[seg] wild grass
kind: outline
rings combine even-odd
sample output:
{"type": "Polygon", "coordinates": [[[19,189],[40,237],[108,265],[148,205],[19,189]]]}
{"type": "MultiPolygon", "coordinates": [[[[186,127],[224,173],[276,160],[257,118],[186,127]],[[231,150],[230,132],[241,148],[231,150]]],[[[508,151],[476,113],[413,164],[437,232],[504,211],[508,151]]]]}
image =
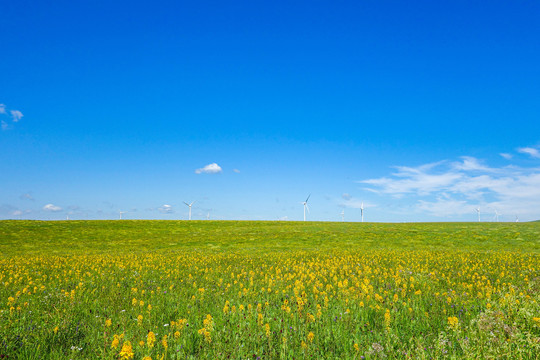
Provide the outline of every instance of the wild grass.
{"type": "Polygon", "coordinates": [[[354,359],[481,358],[536,359],[540,349],[540,223],[416,224],[172,221],[77,221],[61,222],[1,221],[0,229],[0,356],[28,359],[149,359],[294,359],[354,359]]]}

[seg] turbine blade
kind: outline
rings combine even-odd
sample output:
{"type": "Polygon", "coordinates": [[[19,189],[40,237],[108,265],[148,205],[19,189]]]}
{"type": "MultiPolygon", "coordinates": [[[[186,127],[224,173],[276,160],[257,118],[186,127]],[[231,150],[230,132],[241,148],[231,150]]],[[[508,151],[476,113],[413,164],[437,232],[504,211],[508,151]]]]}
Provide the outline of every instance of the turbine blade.
{"type": "Polygon", "coordinates": [[[186,202],[184,201],[183,201],[184,204],[188,206],[190,205],[186,202]]]}
{"type": "Polygon", "coordinates": [[[309,194],[305,202],[307,203],[311,195],[312,194],[309,194]]]}
{"type": "Polygon", "coordinates": [[[306,201],[306,205],[305,205],[308,212],[309,214],[310,212],[310,210],[308,204],[307,206],[307,202],[306,201]]]}

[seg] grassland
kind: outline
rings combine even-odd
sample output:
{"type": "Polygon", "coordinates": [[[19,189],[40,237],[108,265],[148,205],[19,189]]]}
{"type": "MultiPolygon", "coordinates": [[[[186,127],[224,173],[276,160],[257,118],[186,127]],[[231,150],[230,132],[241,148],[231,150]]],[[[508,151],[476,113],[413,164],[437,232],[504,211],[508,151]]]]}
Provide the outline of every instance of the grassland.
{"type": "Polygon", "coordinates": [[[275,359],[480,358],[537,359],[540,352],[540,223],[437,223],[413,224],[175,221],[72,221],[66,222],[0,221],[0,356],[29,359],[119,359],[217,359],[275,359]]]}

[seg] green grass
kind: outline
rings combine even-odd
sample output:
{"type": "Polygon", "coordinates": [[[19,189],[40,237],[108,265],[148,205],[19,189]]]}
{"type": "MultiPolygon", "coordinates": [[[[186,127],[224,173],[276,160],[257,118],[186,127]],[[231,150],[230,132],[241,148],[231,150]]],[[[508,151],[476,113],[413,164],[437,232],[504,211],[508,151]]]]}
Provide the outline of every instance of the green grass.
{"type": "Polygon", "coordinates": [[[128,353],[127,359],[223,359],[537,359],[540,349],[540,223],[419,223],[397,224],[366,223],[196,221],[126,221],[0,221],[0,358],[29,359],[101,359],[116,360],[128,353]],[[156,334],[156,343],[149,347],[147,340],[149,333],[156,334]]]}
{"type": "Polygon", "coordinates": [[[177,250],[252,251],[313,249],[321,250],[341,248],[356,249],[489,250],[500,250],[534,252],[540,252],[540,223],[407,223],[399,224],[391,223],[290,222],[214,221],[175,221],[119,220],[113,221],[0,221],[0,255],[59,254],[122,252],[172,251],[177,250]]]}

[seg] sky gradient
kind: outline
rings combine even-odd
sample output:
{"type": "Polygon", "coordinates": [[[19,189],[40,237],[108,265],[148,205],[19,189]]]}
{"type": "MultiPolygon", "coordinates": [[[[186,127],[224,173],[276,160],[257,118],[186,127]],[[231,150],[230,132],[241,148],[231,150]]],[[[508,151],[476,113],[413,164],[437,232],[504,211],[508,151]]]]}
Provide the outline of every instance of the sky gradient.
{"type": "Polygon", "coordinates": [[[187,219],[188,210],[183,201],[193,204],[193,219],[302,220],[304,199],[311,194],[309,220],[340,221],[343,209],[346,221],[360,221],[360,203],[365,203],[365,221],[477,221],[477,207],[483,220],[514,221],[540,220],[540,31],[540,3],[534,1],[510,2],[421,1],[410,3],[388,1],[344,2],[317,1],[295,2],[268,1],[130,2],[15,1],[4,4],[0,33],[4,54],[0,59],[0,219],[116,219],[123,210],[125,219],[187,219]]]}

